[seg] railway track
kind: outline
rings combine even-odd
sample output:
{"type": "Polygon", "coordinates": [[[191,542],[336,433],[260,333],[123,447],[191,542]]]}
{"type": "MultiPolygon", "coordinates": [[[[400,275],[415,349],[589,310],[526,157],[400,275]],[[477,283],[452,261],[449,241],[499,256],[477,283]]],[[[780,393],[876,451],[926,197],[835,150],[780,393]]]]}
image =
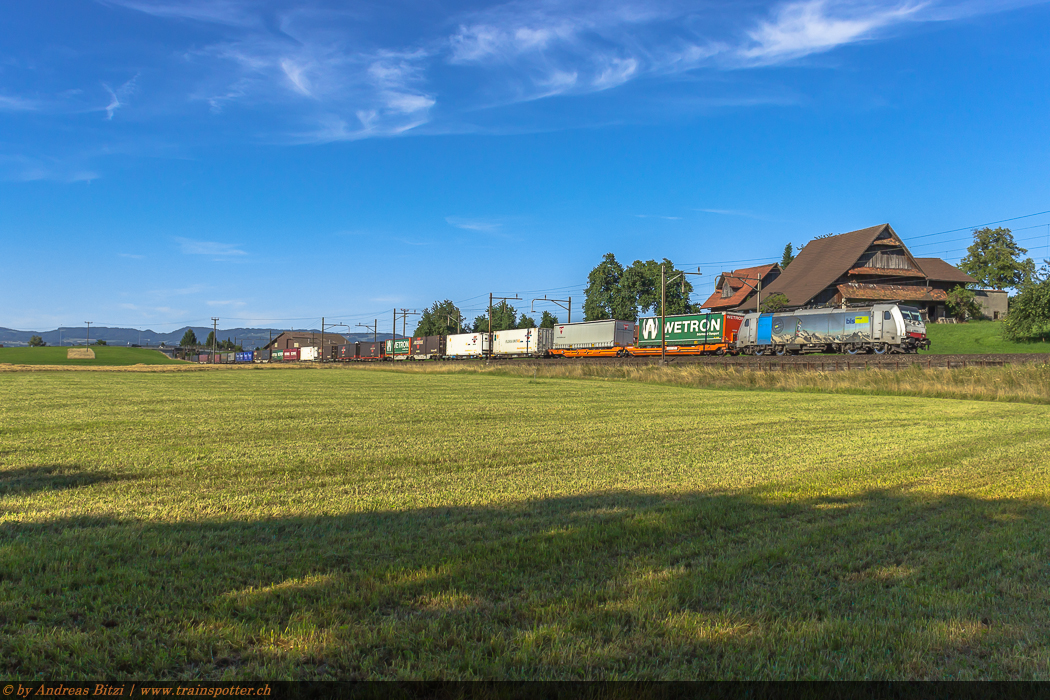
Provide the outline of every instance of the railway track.
{"type": "MultiPolygon", "coordinates": [[[[975,367],[1002,366],[1027,363],[1042,363],[1050,361],[1050,353],[1020,354],[940,355],[931,354],[911,355],[854,355],[746,356],[680,356],[667,358],[668,367],[699,364],[728,369],[766,371],[841,371],[867,369],[900,370],[912,367],[957,369],[975,367]]],[[[621,358],[576,358],[546,359],[532,358],[510,359],[493,359],[487,365],[496,367],[546,366],[599,365],[642,367],[658,364],[660,358],[652,357],[639,358],[625,357],[621,358]]],[[[444,362],[484,364],[484,360],[449,360],[444,362]]]]}

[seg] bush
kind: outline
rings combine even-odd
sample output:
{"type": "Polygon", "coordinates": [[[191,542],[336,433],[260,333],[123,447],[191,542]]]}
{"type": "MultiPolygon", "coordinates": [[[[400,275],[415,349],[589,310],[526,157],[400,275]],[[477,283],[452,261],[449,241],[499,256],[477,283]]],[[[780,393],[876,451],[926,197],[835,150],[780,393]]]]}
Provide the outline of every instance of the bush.
{"type": "Polygon", "coordinates": [[[29,347],[44,347],[48,344],[38,335],[32,335],[28,343],[29,347]]]}

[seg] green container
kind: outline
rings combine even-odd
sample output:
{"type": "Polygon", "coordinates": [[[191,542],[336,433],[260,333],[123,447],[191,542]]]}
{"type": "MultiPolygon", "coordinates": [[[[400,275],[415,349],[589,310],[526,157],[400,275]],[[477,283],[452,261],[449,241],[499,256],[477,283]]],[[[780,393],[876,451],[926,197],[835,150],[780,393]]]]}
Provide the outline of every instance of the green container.
{"type": "MultiPolygon", "coordinates": [[[[725,313],[718,313],[678,315],[665,317],[664,341],[667,345],[688,346],[722,343],[725,324],[725,313]]],[[[661,345],[660,320],[659,316],[638,319],[638,347],[657,347],[661,345]]]]}
{"type": "Polygon", "coordinates": [[[283,361],[283,350],[273,350],[271,354],[271,361],[283,361]]]}
{"type": "Polygon", "coordinates": [[[411,338],[404,338],[402,339],[389,339],[385,341],[386,345],[386,353],[388,356],[393,355],[406,355],[410,353],[411,345],[411,338]]]}

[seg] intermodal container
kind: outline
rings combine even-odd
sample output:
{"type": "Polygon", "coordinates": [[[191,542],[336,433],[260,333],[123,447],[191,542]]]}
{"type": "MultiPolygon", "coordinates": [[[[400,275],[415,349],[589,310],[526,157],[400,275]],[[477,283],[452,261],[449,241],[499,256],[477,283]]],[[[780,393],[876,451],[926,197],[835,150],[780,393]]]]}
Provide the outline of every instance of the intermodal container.
{"type": "Polygon", "coordinates": [[[432,336],[418,337],[411,338],[411,346],[410,355],[416,360],[434,359],[442,357],[445,353],[445,336],[437,335],[432,336]]]}
{"type": "Polygon", "coordinates": [[[356,348],[357,344],[345,344],[338,347],[338,359],[341,361],[350,361],[356,359],[356,348]]]}
{"type": "Polygon", "coordinates": [[[300,357],[300,351],[299,347],[294,349],[284,349],[283,354],[282,360],[285,362],[294,361],[298,361],[300,357]]]}
{"type": "Polygon", "coordinates": [[[299,349],[299,361],[317,361],[320,357],[320,350],[316,347],[304,347],[299,349]]]}
{"type": "MultiPolygon", "coordinates": [[[[716,345],[731,342],[731,336],[736,332],[743,317],[737,314],[729,314],[722,312],[679,315],[665,317],[663,342],[669,346],[690,347],[700,345],[716,345]]],[[[645,317],[638,320],[638,347],[657,347],[661,346],[660,317],[645,317]]]]}
{"type": "Polygon", "coordinates": [[[361,342],[357,343],[356,359],[365,361],[380,360],[384,359],[386,355],[386,343],[382,341],[377,342],[361,342]]]}
{"type": "Polygon", "coordinates": [[[204,364],[209,362],[209,354],[199,354],[198,357],[198,362],[204,364]]]}
{"type": "Polygon", "coordinates": [[[279,349],[274,349],[271,354],[271,361],[278,362],[283,360],[283,350],[279,349]]]}
{"type": "Polygon", "coordinates": [[[393,359],[407,359],[411,350],[411,338],[403,338],[401,339],[393,339],[385,341],[386,345],[385,350],[387,356],[393,359]]]}
{"type": "Polygon", "coordinates": [[[489,349],[488,334],[484,333],[469,333],[467,334],[459,334],[447,336],[446,343],[445,356],[457,358],[478,357],[483,355],[489,349]]]}
{"type": "Polygon", "coordinates": [[[535,355],[541,356],[546,355],[551,348],[551,342],[553,334],[552,328],[526,328],[495,332],[492,343],[492,354],[496,356],[535,355]]]}
{"type": "Polygon", "coordinates": [[[594,321],[559,325],[554,328],[553,339],[553,347],[557,349],[576,349],[625,347],[633,344],[635,325],[634,321],[612,320],[600,320],[594,321]]]}

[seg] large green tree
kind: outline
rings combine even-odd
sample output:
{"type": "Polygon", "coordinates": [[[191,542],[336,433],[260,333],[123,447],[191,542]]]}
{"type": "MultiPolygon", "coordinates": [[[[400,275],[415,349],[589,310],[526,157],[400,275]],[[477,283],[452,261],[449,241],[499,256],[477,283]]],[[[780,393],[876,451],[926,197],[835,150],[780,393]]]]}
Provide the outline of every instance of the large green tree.
{"type": "Polygon", "coordinates": [[[583,308],[585,321],[589,321],[614,318],[625,318],[624,314],[629,313],[630,306],[626,305],[621,285],[624,269],[616,259],[613,253],[606,253],[599,264],[589,273],[583,308]]]}
{"type": "Polygon", "coordinates": [[[33,335],[28,342],[29,347],[44,347],[48,344],[38,335],[33,335]]]}
{"type": "Polygon", "coordinates": [[[1003,325],[1003,335],[1009,340],[1043,340],[1050,339],[1050,261],[1044,261],[1045,264],[1041,271],[1032,273],[1027,281],[1020,285],[1018,295],[1011,299],[1008,314],[1003,325]]]}
{"type": "Polygon", "coordinates": [[[188,328],[180,341],[179,345],[182,347],[192,347],[198,345],[198,341],[192,328],[188,328]]]}
{"type": "Polygon", "coordinates": [[[674,280],[666,284],[666,311],[667,315],[687,313],[693,310],[688,298],[694,288],[686,275],[673,279],[679,273],[671,260],[664,258],[662,262],[637,260],[627,268],[623,268],[616,260],[612,253],[605,255],[601,263],[592,270],[588,278],[589,283],[585,294],[584,311],[586,321],[613,318],[632,321],[637,319],[640,313],[660,313],[661,308],[662,266],[667,279],[674,280]]]}
{"type": "Polygon", "coordinates": [[[780,264],[780,268],[783,270],[787,268],[789,264],[793,261],[795,256],[793,252],[792,244],[788,242],[785,246],[780,264]]]}
{"type": "Polygon", "coordinates": [[[959,267],[982,285],[999,290],[1019,287],[1035,273],[1035,265],[1030,258],[1020,259],[1028,251],[1015,243],[1010,228],[985,228],[973,231],[974,242],[967,250],[967,256],[961,260],[959,267]]]}
{"type": "MultiPolygon", "coordinates": [[[[415,337],[456,334],[462,326],[462,320],[461,312],[451,300],[436,301],[427,309],[423,311],[418,324],[414,332],[415,337]]],[[[463,331],[469,330],[464,327],[463,331]]]]}
{"type": "Polygon", "coordinates": [[[210,331],[208,335],[204,344],[206,348],[211,349],[216,347],[216,339],[214,331],[210,331]]]}
{"type": "Polygon", "coordinates": [[[540,324],[539,324],[541,328],[553,328],[559,324],[559,319],[548,311],[544,310],[542,313],[540,324]]]}

